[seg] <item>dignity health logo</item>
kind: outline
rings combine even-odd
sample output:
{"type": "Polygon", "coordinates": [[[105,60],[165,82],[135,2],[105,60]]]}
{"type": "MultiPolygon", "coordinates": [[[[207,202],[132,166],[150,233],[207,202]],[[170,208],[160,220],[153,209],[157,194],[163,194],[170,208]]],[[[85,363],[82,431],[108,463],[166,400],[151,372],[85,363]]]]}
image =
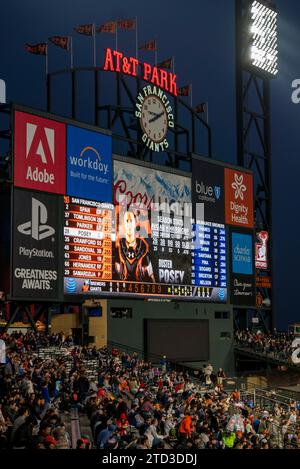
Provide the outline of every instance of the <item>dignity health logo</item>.
{"type": "MultiPolygon", "coordinates": [[[[70,164],[78,169],[82,168],[92,170],[98,171],[106,176],[108,174],[109,170],[108,164],[103,162],[99,153],[94,147],[90,146],[86,146],[81,152],[79,156],[70,156],[70,164]]],[[[70,174],[74,177],[76,174],[70,174]]],[[[76,176],[80,178],[80,174],[76,176]]],[[[101,181],[97,181],[97,177],[96,179],[97,183],[101,181]]]]}
{"type": "Polygon", "coordinates": [[[244,192],[245,192],[247,188],[246,187],[243,183],[243,176],[241,173],[240,177],[236,172],[234,175],[234,177],[235,181],[233,182],[231,186],[235,191],[235,199],[241,198],[239,199],[244,200],[244,192]]]}

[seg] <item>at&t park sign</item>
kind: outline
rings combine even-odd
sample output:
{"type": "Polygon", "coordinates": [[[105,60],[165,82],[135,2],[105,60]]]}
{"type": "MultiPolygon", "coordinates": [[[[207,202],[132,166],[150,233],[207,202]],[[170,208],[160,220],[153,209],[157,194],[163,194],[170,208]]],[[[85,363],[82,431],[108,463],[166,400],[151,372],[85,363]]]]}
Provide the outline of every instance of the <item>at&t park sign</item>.
{"type": "Polygon", "coordinates": [[[121,52],[107,48],[106,50],[104,62],[104,70],[106,71],[121,72],[130,76],[142,78],[144,81],[148,81],[175,96],[177,95],[176,75],[167,71],[147,63],[140,62],[136,57],[127,57],[121,52]]]}

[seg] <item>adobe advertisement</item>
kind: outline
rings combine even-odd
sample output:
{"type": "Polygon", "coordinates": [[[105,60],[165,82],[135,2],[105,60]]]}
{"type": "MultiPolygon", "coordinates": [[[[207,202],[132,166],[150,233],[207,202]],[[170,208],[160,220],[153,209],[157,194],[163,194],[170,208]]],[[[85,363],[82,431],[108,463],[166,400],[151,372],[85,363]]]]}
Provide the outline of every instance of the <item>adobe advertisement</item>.
{"type": "Polygon", "coordinates": [[[65,124],[31,114],[18,111],[15,111],[14,120],[14,186],[60,194],[64,194],[66,189],[66,128],[65,124]]]}

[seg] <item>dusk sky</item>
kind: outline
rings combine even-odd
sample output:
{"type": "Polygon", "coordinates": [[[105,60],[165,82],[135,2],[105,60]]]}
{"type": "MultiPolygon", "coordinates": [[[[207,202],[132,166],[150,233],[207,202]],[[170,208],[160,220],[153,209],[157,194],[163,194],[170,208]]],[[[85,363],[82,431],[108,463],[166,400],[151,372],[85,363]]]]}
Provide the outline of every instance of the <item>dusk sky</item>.
{"type": "MultiPolygon", "coordinates": [[[[174,55],[176,64],[177,84],[181,86],[193,83],[193,104],[209,101],[209,122],[213,130],[213,158],[236,164],[235,67],[235,33],[234,0],[189,0],[185,2],[153,0],[149,2],[111,0],[107,2],[96,0],[26,0],[13,0],[2,4],[0,22],[1,40],[0,59],[0,77],[7,83],[7,100],[42,109],[45,105],[45,66],[44,57],[34,56],[25,51],[24,44],[42,42],[52,35],[73,35],[74,59],[75,66],[92,65],[92,54],[91,39],[77,34],[72,30],[76,26],[87,23],[101,24],[109,20],[138,17],[139,44],[155,38],[158,44],[158,61],[174,55]]],[[[272,83],[272,127],[273,191],[274,283],[276,324],[279,329],[283,329],[293,322],[300,321],[300,314],[296,292],[299,288],[299,266],[300,261],[299,238],[300,223],[297,214],[299,202],[299,176],[300,172],[299,147],[300,104],[296,105],[291,102],[291,82],[300,76],[300,0],[276,0],[279,16],[279,75],[272,83]]],[[[68,53],[49,45],[49,70],[64,68],[68,65],[68,53]]],[[[133,54],[135,46],[135,32],[121,32],[119,36],[119,49],[133,54]]],[[[102,52],[105,47],[114,45],[112,34],[97,35],[97,50],[102,52]]],[[[140,57],[145,60],[149,58],[149,51],[140,57]]]]}

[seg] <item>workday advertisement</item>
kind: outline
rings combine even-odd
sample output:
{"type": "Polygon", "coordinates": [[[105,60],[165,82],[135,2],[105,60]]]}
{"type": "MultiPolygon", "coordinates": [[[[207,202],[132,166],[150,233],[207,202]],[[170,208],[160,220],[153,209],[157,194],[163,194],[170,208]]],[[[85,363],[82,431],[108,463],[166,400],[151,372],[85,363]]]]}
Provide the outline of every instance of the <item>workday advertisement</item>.
{"type": "Polygon", "coordinates": [[[67,193],[68,195],[101,202],[112,202],[112,140],[111,136],[105,134],[84,129],[75,126],[67,125],[67,193]]]}

